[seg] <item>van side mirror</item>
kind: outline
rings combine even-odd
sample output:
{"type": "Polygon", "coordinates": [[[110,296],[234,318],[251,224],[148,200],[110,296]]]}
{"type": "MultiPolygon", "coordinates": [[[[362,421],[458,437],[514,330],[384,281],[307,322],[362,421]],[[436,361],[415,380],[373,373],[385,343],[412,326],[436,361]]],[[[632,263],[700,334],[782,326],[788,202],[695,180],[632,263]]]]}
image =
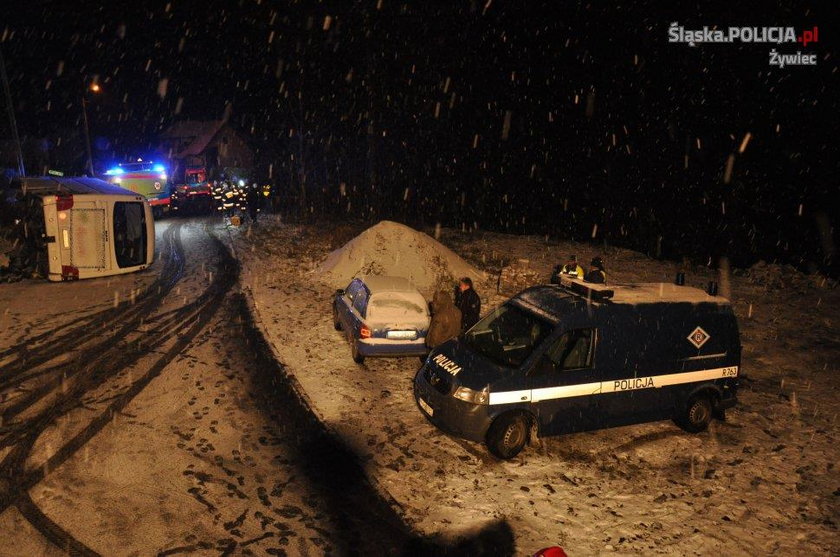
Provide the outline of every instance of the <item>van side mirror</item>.
{"type": "Polygon", "coordinates": [[[337,289],[336,291],[336,295],[339,296],[345,295],[343,294],[345,293],[344,289],[337,289]]]}

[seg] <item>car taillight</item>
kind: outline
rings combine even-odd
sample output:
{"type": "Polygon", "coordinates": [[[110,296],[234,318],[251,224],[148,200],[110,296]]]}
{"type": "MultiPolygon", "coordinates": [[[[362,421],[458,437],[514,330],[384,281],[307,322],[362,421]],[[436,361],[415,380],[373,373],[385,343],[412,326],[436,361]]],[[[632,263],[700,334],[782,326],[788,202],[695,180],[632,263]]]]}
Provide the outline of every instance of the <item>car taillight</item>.
{"type": "Polygon", "coordinates": [[[68,210],[72,208],[74,203],[72,195],[60,195],[56,197],[56,211],[63,211],[68,210]]]}
{"type": "Polygon", "coordinates": [[[370,338],[371,336],[371,330],[366,326],[362,326],[360,332],[361,339],[362,338],[370,338]]]}

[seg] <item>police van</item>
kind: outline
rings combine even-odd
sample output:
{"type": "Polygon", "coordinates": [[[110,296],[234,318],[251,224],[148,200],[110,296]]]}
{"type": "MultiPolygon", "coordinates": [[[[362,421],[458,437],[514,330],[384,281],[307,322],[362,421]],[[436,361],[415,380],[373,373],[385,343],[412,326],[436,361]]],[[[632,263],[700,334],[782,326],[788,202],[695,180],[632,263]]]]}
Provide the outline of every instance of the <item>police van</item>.
{"type": "Polygon", "coordinates": [[[476,442],[484,442],[491,453],[500,458],[511,459],[525,447],[532,431],[547,436],[671,418],[688,432],[704,431],[713,417],[723,418],[725,410],[735,405],[741,354],[738,326],[729,301],[704,290],[676,284],[653,283],[598,285],[564,277],[560,284],[529,287],[489,313],[464,334],[435,348],[415,376],[414,397],[423,414],[442,431],[476,442]]]}
{"type": "Polygon", "coordinates": [[[22,178],[13,185],[17,194],[22,234],[22,243],[30,253],[29,257],[38,263],[35,270],[52,281],[72,280],[127,273],[145,269],[153,262],[155,245],[154,223],[149,204],[143,196],[95,178],[50,177],[22,178]]]}

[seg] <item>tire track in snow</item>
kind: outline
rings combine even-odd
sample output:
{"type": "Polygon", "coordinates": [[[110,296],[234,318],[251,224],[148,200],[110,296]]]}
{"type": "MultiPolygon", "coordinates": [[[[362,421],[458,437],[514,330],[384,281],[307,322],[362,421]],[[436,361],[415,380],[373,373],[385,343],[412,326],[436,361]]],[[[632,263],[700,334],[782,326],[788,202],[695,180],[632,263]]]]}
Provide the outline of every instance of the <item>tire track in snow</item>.
{"type": "MultiPolygon", "coordinates": [[[[125,300],[106,310],[62,325],[23,341],[0,352],[0,358],[14,356],[14,359],[0,367],[0,389],[8,387],[23,374],[64,354],[72,352],[90,341],[102,336],[104,330],[115,321],[121,321],[128,325],[151,313],[160,304],[162,299],[182,277],[184,270],[183,246],[180,237],[180,224],[173,224],[161,236],[167,252],[167,259],[159,277],[133,300],[125,300]]],[[[100,347],[107,346],[111,338],[99,343],[100,347]]]]}
{"type": "MultiPolygon", "coordinates": [[[[212,238],[221,255],[220,269],[207,289],[194,301],[176,310],[172,320],[178,319],[178,326],[153,336],[149,344],[158,344],[177,336],[176,342],[139,378],[102,410],[85,427],[62,446],[42,464],[30,470],[26,470],[26,462],[38,438],[61,417],[77,407],[84,394],[99,387],[102,382],[112,378],[121,370],[140,359],[147,352],[138,346],[133,350],[127,350],[109,340],[84,349],[75,362],[86,361],[85,355],[97,354],[107,369],[92,369],[91,364],[71,374],[80,376],[78,381],[65,392],[59,394],[54,404],[29,421],[10,451],[0,463],[0,514],[10,506],[15,506],[37,530],[59,547],[73,554],[88,555],[97,554],[39,511],[27,492],[56,468],[73,455],[100,431],[176,357],[207,324],[238,277],[238,266],[218,238],[212,238]]],[[[172,256],[160,275],[162,280],[155,283],[166,287],[167,292],[180,280],[184,269],[183,247],[180,241],[180,224],[169,227],[173,234],[163,235],[172,256]]],[[[162,295],[155,299],[154,287],[146,291],[152,293],[144,313],[132,312],[122,330],[128,329],[131,323],[135,327],[161,303],[162,295]]],[[[114,313],[109,310],[105,315],[110,316],[114,313]]]]}

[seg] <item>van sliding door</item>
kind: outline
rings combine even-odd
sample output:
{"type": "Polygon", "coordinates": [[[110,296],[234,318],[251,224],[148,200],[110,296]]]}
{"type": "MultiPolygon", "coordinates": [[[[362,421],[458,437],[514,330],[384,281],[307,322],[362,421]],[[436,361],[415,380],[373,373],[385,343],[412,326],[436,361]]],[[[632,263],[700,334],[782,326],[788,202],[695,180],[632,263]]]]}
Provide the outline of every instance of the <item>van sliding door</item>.
{"type": "Polygon", "coordinates": [[[533,368],[529,371],[528,380],[531,391],[531,402],[537,413],[541,431],[545,434],[555,434],[603,427],[595,410],[597,397],[601,390],[601,384],[593,367],[594,355],[598,332],[594,329],[575,329],[564,333],[558,338],[548,343],[548,347],[539,358],[533,368]]]}

